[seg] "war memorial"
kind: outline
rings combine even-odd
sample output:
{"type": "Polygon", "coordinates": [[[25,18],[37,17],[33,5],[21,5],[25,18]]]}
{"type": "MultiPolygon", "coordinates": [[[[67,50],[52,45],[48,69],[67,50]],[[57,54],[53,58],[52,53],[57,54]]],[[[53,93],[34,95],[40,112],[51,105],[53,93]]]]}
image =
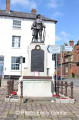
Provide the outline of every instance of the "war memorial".
{"type": "MultiPolygon", "coordinates": [[[[31,97],[52,97],[52,91],[53,93],[52,86],[52,77],[49,73],[49,70],[47,68],[47,62],[49,58],[48,59],[47,53],[48,55],[47,50],[47,46],[45,44],[45,40],[46,30],[45,32],[46,26],[44,24],[40,14],[38,14],[31,27],[32,33],[32,39],[30,45],[28,47],[28,66],[24,71],[23,76],[21,77],[19,81],[23,80],[23,97],[28,97],[26,98],[31,97]]],[[[18,95],[22,94],[20,92],[21,90],[20,85],[19,83],[18,90],[18,95]]]]}

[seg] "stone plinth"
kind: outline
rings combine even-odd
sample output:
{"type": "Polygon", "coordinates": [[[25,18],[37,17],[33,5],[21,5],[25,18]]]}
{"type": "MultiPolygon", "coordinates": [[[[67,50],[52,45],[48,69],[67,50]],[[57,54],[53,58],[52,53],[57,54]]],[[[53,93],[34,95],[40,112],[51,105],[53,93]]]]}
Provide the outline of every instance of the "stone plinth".
{"type": "MultiPolygon", "coordinates": [[[[44,76],[24,76],[23,79],[23,97],[52,97],[52,93],[51,90],[52,92],[51,87],[52,77],[44,76]]],[[[20,89],[19,91],[21,91],[20,89]]],[[[19,94],[20,96],[20,93],[19,94]]]]}
{"type": "MultiPolygon", "coordinates": [[[[52,97],[52,91],[51,93],[53,86],[51,89],[52,83],[52,79],[51,75],[52,77],[54,73],[54,64],[52,60],[52,56],[51,54],[51,58],[48,52],[47,51],[47,45],[46,47],[44,43],[34,43],[36,42],[32,43],[28,46],[27,55],[28,53],[27,57],[28,55],[27,60],[27,66],[24,71],[23,76],[23,97],[52,97]]],[[[18,95],[20,95],[21,91],[20,84],[18,86],[18,95]]]]}
{"type": "Polygon", "coordinates": [[[29,77],[23,77],[27,79],[23,79],[23,96],[32,97],[52,97],[51,88],[51,79],[52,81],[51,77],[40,77],[42,76],[38,77],[34,76],[36,77],[32,76],[34,77],[31,76],[27,76],[29,77]]]}

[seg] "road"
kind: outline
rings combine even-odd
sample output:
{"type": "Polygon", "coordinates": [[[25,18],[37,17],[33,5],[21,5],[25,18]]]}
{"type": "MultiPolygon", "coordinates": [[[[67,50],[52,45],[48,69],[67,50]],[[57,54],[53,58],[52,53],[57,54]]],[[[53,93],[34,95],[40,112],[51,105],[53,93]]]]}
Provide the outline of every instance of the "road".
{"type": "Polygon", "coordinates": [[[73,82],[73,85],[77,87],[79,87],[79,77],[78,79],[72,78],[66,78],[68,79],[63,79],[63,81],[73,82]]]}

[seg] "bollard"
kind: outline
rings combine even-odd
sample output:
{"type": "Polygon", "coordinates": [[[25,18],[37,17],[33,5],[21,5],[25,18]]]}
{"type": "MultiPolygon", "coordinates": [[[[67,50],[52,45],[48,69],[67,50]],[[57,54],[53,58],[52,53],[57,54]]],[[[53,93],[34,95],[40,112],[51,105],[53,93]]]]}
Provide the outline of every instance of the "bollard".
{"type": "Polygon", "coordinates": [[[13,91],[14,89],[14,79],[13,81],[13,91]]]}
{"type": "Polygon", "coordinates": [[[11,93],[11,81],[9,79],[8,83],[9,87],[9,96],[11,93]]]}
{"type": "Polygon", "coordinates": [[[10,90],[11,88],[11,94],[13,92],[14,88],[14,82],[15,81],[11,80],[11,86],[10,90]]]}
{"type": "Polygon", "coordinates": [[[6,98],[9,98],[9,94],[10,96],[12,92],[13,92],[14,86],[14,81],[13,80],[9,80],[8,82],[7,80],[7,93],[6,98]]]}
{"type": "Polygon", "coordinates": [[[23,81],[20,82],[21,86],[21,96],[19,97],[23,98],[23,81]]]}
{"type": "Polygon", "coordinates": [[[61,97],[59,95],[59,80],[57,83],[57,98],[61,97]]]}
{"type": "Polygon", "coordinates": [[[61,94],[63,94],[63,81],[61,81],[61,94]]]}
{"type": "Polygon", "coordinates": [[[23,81],[20,82],[21,88],[21,94],[20,98],[23,98],[23,81]]]}
{"type": "Polygon", "coordinates": [[[10,80],[10,95],[12,92],[12,80],[10,80]]]}
{"type": "Polygon", "coordinates": [[[20,102],[21,103],[22,103],[23,97],[23,81],[20,82],[21,91],[20,102]]]}
{"type": "Polygon", "coordinates": [[[67,96],[67,89],[68,85],[67,81],[65,81],[65,96],[67,96]]]}
{"type": "Polygon", "coordinates": [[[10,91],[10,93],[11,95],[14,89],[14,81],[12,80],[10,80],[10,89],[9,87],[10,91]]]}
{"type": "Polygon", "coordinates": [[[73,82],[70,82],[71,90],[71,94],[70,98],[73,99],[74,98],[73,95],[73,82]]]}
{"type": "Polygon", "coordinates": [[[2,76],[0,76],[0,88],[1,86],[1,82],[2,76]]]}
{"type": "Polygon", "coordinates": [[[12,80],[10,80],[10,95],[12,92],[12,80]]]}
{"type": "Polygon", "coordinates": [[[56,79],[55,82],[55,93],[57,93],[56,84],[56,79]]]}
{"type": "Polygon", "coordinates": [[[10,81],[7,81],[7,93],[6,98],[9,98],[10,92],[10,81]]]}

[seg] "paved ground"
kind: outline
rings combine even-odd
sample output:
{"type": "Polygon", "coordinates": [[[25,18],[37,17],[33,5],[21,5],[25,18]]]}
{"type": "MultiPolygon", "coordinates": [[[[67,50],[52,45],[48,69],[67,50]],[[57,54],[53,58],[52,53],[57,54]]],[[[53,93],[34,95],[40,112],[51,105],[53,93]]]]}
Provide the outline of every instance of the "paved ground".
{"type": "Polygon", "coordinates": [[[79,88],[78,86],[74,86],[74,94],[75,100],[76,98],[75,104],[68,104],[70,103],[66,104],[62,103],[61,104],[55,103],[50,102],[52,101],[32,101],[34,102],[29,101],[25,103],[19,104],[21,103],[7,103],[4,101],[6,94],[7,91],[5,85],[1,88],[0,89],[0,120],[79,120],[79,88]]]}

